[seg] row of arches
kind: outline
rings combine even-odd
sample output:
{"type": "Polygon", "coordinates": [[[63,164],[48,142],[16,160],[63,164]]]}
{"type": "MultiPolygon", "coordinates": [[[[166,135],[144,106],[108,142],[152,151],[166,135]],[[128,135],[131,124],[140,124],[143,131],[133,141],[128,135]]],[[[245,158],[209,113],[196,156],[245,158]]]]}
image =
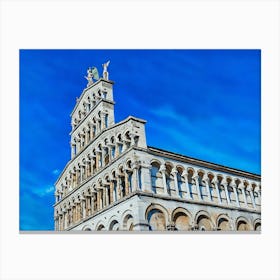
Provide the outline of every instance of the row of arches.
{"type": "Polygon", "coordinates": [[[211,231],[215,230],[228,231],[261,231],[261,220],[258,218],[253,221],[253,222],[244,216],[240,216],[236,218],[229,217],[229,215],[224,213],[220,214],[215,218],[206,211],[202,210],[195,213],[191,213],[191,211],[181,207],[177,208],[170,214],[163,206],[159,205],[151,205],[146,211],[146,218],[148,222],[150,230],[155,231],[173,230],[178,231],[191,231],[189,230],[197,231],[211,231]]]}
{"type": "MultiPolygon", "coordinates": [[[[164,195],[189,201],[204,202],[210,203],[214,205],[219,205],[223,204],[232,207],[250,208],[257,211],[260,209],[260,200],[261,190],[259,182],[254,181],[244,178],[221,174],[213,170],[202,169],[170,162],[168,161],[161,163],[155,159],[151,159],[150,166],[143,166],[141,161],[136,157],[132,159],[129,154],[124,158],[124,162],[117,166],[100,173],[93,180],[89,180],[79,189],[57,206],[55,215],[59,225],[58,228],[66,228],[78,223],[83,219],[106,207],[111,205],[117,201],[126,197],[137,190],[144,191],[142,181],[150,186],[145,188],[145,192],[153,193],[157,195],[164,195]],[[150,175],[150,184],[148,178],[144,176],[143,168],[149,169],[150,175]]],[[[64,196],[67,196],[67,186],[63,186],[64,196]]],[[[60,194],[56,193],[57,197],[60,194]]]]}
{"type": "MultiPolygon", "coordinates": [[[[167,211],[162,205],[154,205],[147,208],[146,215],[146,221],[148,226],[148,230],[153,231],[261,231],[261,222],[260,218],[256,218],[252,221],[244,216],[239,216],[235,218],[229,217],[229,215],[224,213],[217,215],[216,219],[207,212],[203,210],[193,213],[186,209],[181,207],[176,208],[170,216],[167,211]]],[[[135,221],[132,213],[124,215],[124,218],[119,219],[115,216],[111,217],[110,221],[106,223],[102,220],[100,221],[94,226],[90,224],[83,226],[82,230],[89,231],[115,231],[124,230],[131,231],[135,230],[135,221]]]]}
{"type": "Polygon", "coordinates": [[[71,191],[76,188],[95,175],[100,170],[110,165],[110,163],[120,156],[132,146],[137,146],[138,142],[139,136],[134,134],[128,129],[123,133],[119,133],[106,137],[101,141],[97,142],[95,148],[91,148],[85,151],[84,156],[76,160],[68,167],[63,179],[61,179],[61,182],[57,189],[56,197],[56,201],[59,201],[67,195],[69,191],[71,191]]]}
{"type": "Polygon", "coordinates": [[[85,148],[96,136],[100,134],[102,130],[108,128],[109,122],[109,116],[108,112],[103,112],[99,111],[96,115],[97,116],[93,115],[93,117],[84,123],[84,125],[80,127],[78,131],[74,131],[76,132],[72,135],[71,148],[71,152],[72,158],[85,148]]]}
{"type": "MultiPolygon", "coordinates": [[[[87,116],[91,111],[98,103],[101,99],[105,99],[106,101],[108,93],[106,88],[100,89],[102,88],[98,88],[97,91],[89,92],[88,92],[87,96],[83,97],[84,101],[79,104],[79,105],[72,117],[72,130],[74,130],[87,116]]],[[[79,99],[77,99],[77,102],[79,102],[79,99]]]]}
{"type": "Polygon", "coordinates": [[[106,231],[104,230],[113,231],[117,231],[121,230],[128,231],[133,231],[134,227],[134,218],[132,213],[126,213],[126,211],[122,218],[119,218],[115,216],[112,216],[109,222],[105,223],[104,221],[100,221],[94,226],[90,224],[86,224],[82,229],[84,231],[106,231]]]}
{"type": "Polygon", "coordinates": [[[256,208],[260,206],[261,202],[261,188],[259,183],[245,178],[235,177],[231,175],[222,174],[214,171],[210,171],[202,168],[187,167],[182,165],[175,164],[171,162],[163,162],[153,159],[151,162],[151,180],[152,192],[156,194],[164,194],[194,200],[215,202],[219,204],[231,204],[240,207],[247,207],[256,208]]]}

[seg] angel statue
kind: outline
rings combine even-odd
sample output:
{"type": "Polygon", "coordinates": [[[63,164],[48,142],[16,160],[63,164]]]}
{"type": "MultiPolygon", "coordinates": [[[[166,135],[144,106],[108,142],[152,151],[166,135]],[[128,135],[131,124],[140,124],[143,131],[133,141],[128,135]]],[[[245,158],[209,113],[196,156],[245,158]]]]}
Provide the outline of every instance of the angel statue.
{"type": "Polygon", "coordinates": [[[96,67],[89,67],[87,71],[87,76],[83,76],[85,77],[85,80],[86,78],[88,82],[87,87],[94,83],[93,80],[93,79],[97,80],[99,79],[99,75],[98,71],[96,67]]]}
{"type": "Polygon", "coordinates": [[[106,80],[110,79],[109,78],[109,74],[107,70],[108,66],[109,66],[110,60],[106,62],[107,63],[102,64],[103,68],[103,78],[106,80]]]}
{"type": "Polygon", "coordinates": [[[89,67],[87,71],[87,76],[83,76],[85,77],[85,80],[86,78],[88,82],[87,87],[91,85],[92,83],[93,85],[93,81],[92,77],[93,79],[92,69],[89,67]]]}

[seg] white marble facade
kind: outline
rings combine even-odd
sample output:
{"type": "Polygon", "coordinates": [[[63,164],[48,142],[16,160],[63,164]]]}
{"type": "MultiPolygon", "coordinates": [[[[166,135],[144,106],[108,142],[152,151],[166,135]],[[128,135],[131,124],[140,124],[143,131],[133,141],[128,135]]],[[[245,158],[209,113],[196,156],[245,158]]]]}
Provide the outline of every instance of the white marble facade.
{"type": "Polygon", "coordinates": [[[114,119],[113,82],[108,79],[109,75],[106,68],[106,75],[94,82],[91,80],[81,94],[71,115],[72,130],[70,134],[71,157],[55,184],[55,193],[56,201],[54,207],[55,230],[60,231],[76,230],[89,231],[112,230],[135,231],[261,231],[261,176],[192,158],[147,146],[145,132],[145,121],[131,116],[116,124],[114,119]]]}

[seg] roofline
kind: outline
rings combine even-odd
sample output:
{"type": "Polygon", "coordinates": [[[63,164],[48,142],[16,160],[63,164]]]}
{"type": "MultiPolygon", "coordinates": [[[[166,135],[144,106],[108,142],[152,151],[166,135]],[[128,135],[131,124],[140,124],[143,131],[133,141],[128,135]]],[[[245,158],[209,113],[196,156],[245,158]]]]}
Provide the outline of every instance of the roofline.
{"type": "Polygon", "coordinates": [[[261,179],[261,175],[238,169],[222,165],[216,163],[210,162],[180,154],[169,151],[154,147],[150,146],[147,146],[148,150],[149,151],[153,153],[159,153],[162,155],[163,152],[166,157],[177,157],[184,158],[185,161],[198,165],[201,165],[205,167],[205,165],[210,168],[219,170],[220,171],[235,173],[237,175],[242,175],[239,173],[246,175],[255,179],[261,179]]]}

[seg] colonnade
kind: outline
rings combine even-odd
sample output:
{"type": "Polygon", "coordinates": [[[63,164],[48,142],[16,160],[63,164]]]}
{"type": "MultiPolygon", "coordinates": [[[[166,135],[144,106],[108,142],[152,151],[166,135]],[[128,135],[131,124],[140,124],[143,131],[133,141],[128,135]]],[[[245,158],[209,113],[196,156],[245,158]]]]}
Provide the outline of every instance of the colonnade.
{"type": "Polygon", "coordinates": [[[96,135],[100,134],[102,130],[108,127],[108,114],[103,112],[98,112],[98,115],[92,118],[92,120],[88,120],[83,127],[80,128],[78,132],[75,132],[75,136],[73,135],[71,143],[71,158],[75,157],[80,151],[84,150],[87,146],[96,136],[96,135]]]}
{"type": "Polygon", "coordinates": [[[117,137],[113,136],[109,139],[107,138],[96,146],[97,148],[93,149],[82,157],[71,166],[62,181],[61,188],[56,193],[56,202],[60,201],[64,197],[66,196],[69,191],[71,191],[79,186],[89,179],[95,174],[102,169],[110,164],[114,159],[118,157],[124,152],[132,146],[137,145],[138,136],[128,131],[122,135],[118,133],[117,137]]]}
{"type": "MultiPolygon", "coordinates": [[[[138,161],[128,158],[125,163],[107,173],[103,172],[96,176],[95,181],[90,181],[90,186],[86,184],[60,204],[60,208],[57,209],[55,215],[57,229],[62,230],[77,223],[121,199],[138,190],[179,199],[185,201],[202,203],[233,208],[240,208],[259,211],[261,202],[261,186],[259,181],[255,181],[244,177],[218,173],[217,171],[198,168],[191,166],[176,165],[170,162],[160,162],[156,160],[151,160],[150,164],[146,164],[142,161],[138,161]]],[[[91,168],[92,160],[82,167],[82,173],[78,173],[81,169],[76,169],[72,176],[66,179],[70,186],[77,187],[79,180],[81,184],[87,177],[92,178],[95,166],[100,166],[98,162],[103,156],[93,157],[95,163],[91,168]]],[[[63,194],[67,195],[67,191],[63,194]]]]}
{"type": "Polygon", "coordinates": [[[133,167],[125,170],[121,168],[118,173],[114,172],[113,177],[108,175],[103,179],[99,179],[97,183],[81,192],[75,194],[75,196],[68,199],[63,204],[55,213],[55,224],[57,230],[63,230],[75,224],[114,203],[140,188],[139,181],[138,166],[133,167]]]}
{"type": "Polygon", "coordinates": [[[224,204],[231,206],[257,209],[260,205],[261,193],[261,187],[260,182],[250,180],[245,178],[237,177],[230,175],[221,174],[214,171],[209,172],[203,169],[199,169],[192,167],[175,166],[171,163],[163,163],[155,161],[151,164],[152,192],[171,196],[184,198],[190,200],[211,202],[215,202],[219,205],[224,204]]]}
{"type": "Polygon", "coordinates": [[[96,93],[89,94],[87,98],[84,98],[84,102],[82,104],[81,103],[79,108],[77,108],[76,112],[72,117],[72,130],[74,130],[86,117],[91,110],[95,107],[99,100],[103,99],[102,98],[106,99],[107,95],[107,92],[104,90],[98,89],[96,93]]]}

